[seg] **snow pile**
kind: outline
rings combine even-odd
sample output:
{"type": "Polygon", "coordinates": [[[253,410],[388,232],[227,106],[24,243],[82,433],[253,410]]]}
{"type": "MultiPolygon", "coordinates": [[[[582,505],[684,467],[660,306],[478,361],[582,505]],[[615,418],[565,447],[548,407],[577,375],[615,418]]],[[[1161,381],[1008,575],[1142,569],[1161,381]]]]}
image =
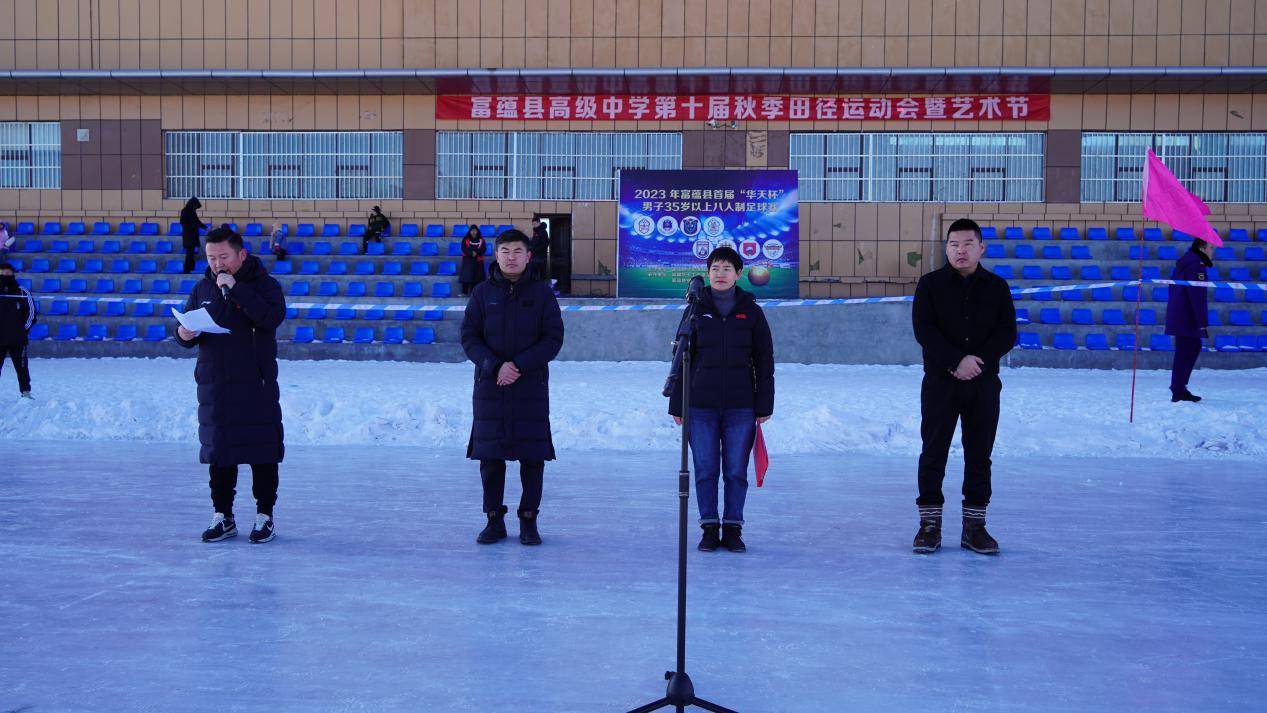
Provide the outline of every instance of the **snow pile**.
{"type": "MultiPolygon", "coordinates": [[[[1199,404],[1170,404],[1167,371],[1140,372],[1134,425],[1127,423],[1130,372],[1012,368],[1003,374],[1003,414],[996,450],[997,455],[1197,457],[1250,457],[1267,455],[1267,369],[1236,371],[1198,370],[1191,388],[1206,398],[1199,404]]],[[[326,361],[282,363],[281,386],[288,445],[415,445],[463,453],[470,427],[472,365],[326,361]]],[[[12,368],[0,375],[0,440],[129,440],[195,443],[197,434],[193,361],[171,359],[65,359],[32,362],[35,401],[18,400],[12,368]]],[[[776,416],[765,428],[772,454],[845,452],[916,456],[919,451],[919,367],[783,364],[777,368],[776,416]]],[[[678,435],[659,393],[668,364],[649,362],[556,362],[552,367],[553,428],[557,450],[673,450],[678,435]]]]}

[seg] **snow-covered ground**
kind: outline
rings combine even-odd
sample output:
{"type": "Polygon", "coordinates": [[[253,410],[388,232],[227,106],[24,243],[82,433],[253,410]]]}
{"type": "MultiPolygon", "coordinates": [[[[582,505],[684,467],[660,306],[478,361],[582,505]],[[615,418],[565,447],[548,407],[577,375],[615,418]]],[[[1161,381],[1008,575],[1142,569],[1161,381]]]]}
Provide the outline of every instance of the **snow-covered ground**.
{"type": "MultiPolygon", "coordinates": [[[[1028,368],[1004,370],[1003,415],[996,448],[996,456],[1096,456],[1182,458],[1259,457],[1267,454],[1267,369],[1236,371],[1198,370],[1190,386],[1205,399],[1199,404],[1170,404],[1168,371],[1139,372],[1134,424],[1129,423],[1130,372],[1028,368]]],[[[281,363],[281,388],[287,445],[410,445],[461,453],[470,429],[470,364],[300,361],[281,363]]],[[[35,402],[19,402],[11,365],[0,377],[0,439],[85,440],[127,440],[192,443],[197,439],[193,361],[165,359],[64,359],[32,362],[35,402]]],[[[914,457],[919,451],[919,367],[782,364],[777,369],[776,417],[765,428],[772,454],[852,453],[914,457]]],[[[672,447],[677,434],[659,393],[668,365],[650,362],[605,363],[557,362],[552,367],[552,424],[559,451],[637,451],[672,447]]]]}

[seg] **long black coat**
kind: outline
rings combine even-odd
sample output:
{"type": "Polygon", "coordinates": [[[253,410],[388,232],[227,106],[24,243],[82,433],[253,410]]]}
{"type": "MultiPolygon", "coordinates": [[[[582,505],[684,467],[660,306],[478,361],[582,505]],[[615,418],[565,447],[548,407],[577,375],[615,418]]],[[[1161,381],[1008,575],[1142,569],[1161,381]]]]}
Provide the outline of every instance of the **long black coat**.
{"type": "Polygon", "coordinates": [[[509,282],[495,263],[490,269],[489,279],[479,284],[470,297],[461,329],[463,350],[475,366],[473,397],[473,423],[467,454],[470,459],[541,461],[555,459],[549,419],[549,363],[560,351],[564,338],[564,327],[558,303],[548,285],[529,271],[516,283],[509,282]],[[508,386],[497,386],[498,369],[507,361],[512,361],[521,372],[520,379],[508,386]]]}
{"type": "Polygon", "coordinates": [[[279,399],[276,331],[285,318],[285,298],[280,284],[270,276],[259,258],[249,255],[234,277],[236,282],[226,303],[209,269],[195,286],[185,306],[185,311],[205,307],[218,324],[231,330],[230,334],[201,334],[192,341],[176,339],[183,346],[200,348],[195,373],[197,387],[201,463],[222,466],[240,464],[273,464],[282,462],[284,454],[282,418],[279,399]]]}
{"type": "MultiPolygon", "coordinates": [[[[775,390],[774,375],[775,367],[771,331],[763,311],[750,292],[735,286],[735,303],[729,314],[723,317],[713,303],[711,289],[704,289],[697,305],[696,331],[691,359],[691,407],[725,409],[752,408],[757,418],[773,415],[775,390]]],[[[682,417],[680,380],[670,397],[669,414],[682,417]]],[[[680,379],[680,363],[674,376],[680,379]]],[[[685,329],[685,324],[679,326],[679,334],[685,329]]]]}
{"type": "Polygon", "coordinates": [[[191,198],[181,212],[180,217],[180,223],[182,231],[182,246],[187,249],[200,247],[200,229],[207,226],[201,222],[196,211],[203,206],[197,198],[191,198]]]}
{"type": "Polygon", "coordinates": [[[485,252],[487,244],[486,239],[472,240],[469,236],[462,239],[461,247],[462,258],[459,276],[460,282],[474,284],[485,280],[485,252]]]}
{"type": "MultiPolygon", "coordinates": [[[[1208,297],[1207,288],[1199,287],[1172,285],[1169,289],[1165,323],[1165,334],[1179,337],[1198,338],[1208,337],[1208,297]]],[[[1177,262],[1170,279],[1186,281],[1207,281],[1207,269],[1213,265],[1212,261],[1203,254],[1195,250],[1188,250],[1177,262]]]]}
{"type": "Polygon", "coordinates": [[[0,297],[0,346],[28,345],[30,332],[37,320],[38,311],[35,302],[30,293],[19,285],[14,277],[11,283],[7,280],[0,280],[0,294],[9,295],[8,297],[0,297]]]}

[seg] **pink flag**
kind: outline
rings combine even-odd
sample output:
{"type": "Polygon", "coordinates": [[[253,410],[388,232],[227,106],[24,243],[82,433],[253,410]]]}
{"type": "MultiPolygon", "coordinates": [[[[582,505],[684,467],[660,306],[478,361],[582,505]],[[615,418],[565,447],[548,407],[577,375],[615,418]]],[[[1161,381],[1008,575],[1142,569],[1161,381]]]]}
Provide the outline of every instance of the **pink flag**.
{"type": "Polygon", "coordinates": [[[1167,225],[1174,229],[1203,240],[1217,247],[1221,247],[1223,243],[1216,230],[1203,217],[1211,213],[1206,204],[1187,190],[1174,176],[1150,148],[1147,154],[1143,183],[1143,213],[1145,217],[1167,225]]]}

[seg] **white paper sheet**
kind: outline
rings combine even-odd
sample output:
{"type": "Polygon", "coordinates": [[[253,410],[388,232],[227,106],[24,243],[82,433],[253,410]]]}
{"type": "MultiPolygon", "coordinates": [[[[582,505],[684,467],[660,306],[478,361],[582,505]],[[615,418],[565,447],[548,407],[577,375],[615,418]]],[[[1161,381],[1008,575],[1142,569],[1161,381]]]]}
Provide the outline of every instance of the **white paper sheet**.
{"type": "Polygon", "coordinates": [[[230,330],[218,325],[204,307],[185,313],[181,313],[174,308],[170,310],[183,327],[191,331],[213,334],[229,334],[230,330]]]}

